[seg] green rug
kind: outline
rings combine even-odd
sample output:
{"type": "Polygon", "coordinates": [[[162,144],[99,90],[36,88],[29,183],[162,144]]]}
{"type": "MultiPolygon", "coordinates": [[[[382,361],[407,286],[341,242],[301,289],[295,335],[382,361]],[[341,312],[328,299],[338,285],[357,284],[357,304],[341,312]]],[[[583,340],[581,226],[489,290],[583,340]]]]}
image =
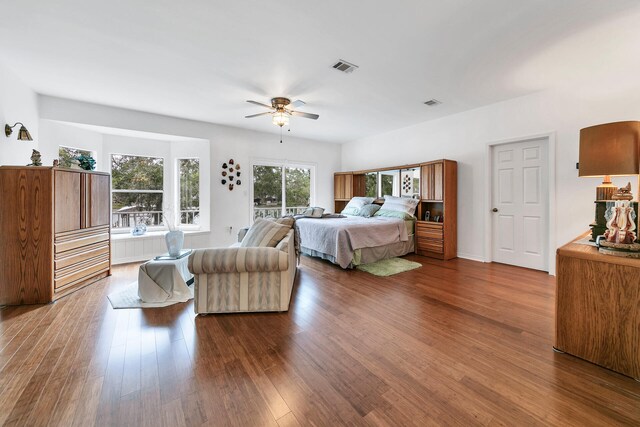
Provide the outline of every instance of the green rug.
{"type": "Polygon", "coordinates": [[[419,263],[415,262],[396,257],[396,258],[385,259],[372,263],[360,265],[355,268],[377,276],[389,276],[415,269],[423,266],[419,263]]]}

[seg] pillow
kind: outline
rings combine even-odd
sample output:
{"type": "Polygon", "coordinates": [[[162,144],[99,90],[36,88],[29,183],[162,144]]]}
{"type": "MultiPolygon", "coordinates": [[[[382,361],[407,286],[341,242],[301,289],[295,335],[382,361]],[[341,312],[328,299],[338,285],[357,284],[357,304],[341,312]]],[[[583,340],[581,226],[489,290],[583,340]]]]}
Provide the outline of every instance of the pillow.
{"type": "Polygon", "coordinates": [[[370,197],[353,197],[348,203],[345,208],[355,208],[353,207],[360,209],[364,206],[370,204],[374,201],[374,198],[370,197]]]}
{"type": "Polygon", "coordinates": [[[275,247],[287,234],[291,228],[290,226],[279,224],[274,220],[263,219],[259,218],[252,225],[242,241],[239,247],[275,247]]]}
{"type": "Polygon", "coordinates": [[[405,220],[415,219],[415,217],[409,213],[384,209],[384,205],[382,208],[377,211],[374,215],[376,217],[388,217],[397,218],[405,220]]]}
{"type": "Polygon", "coordinates": [[[385,195],[385,201],[381,209],[392,211],[405,212],[409,214],[413,215],[417,206],[419,202],[417,199],[391,196],[385,195]]]}
{"type": "Polygon", "coordinates": [[[341,213],[342,215],[353,216],[358,216],[360,211],[360,209],[355,207],[345,207],[341,213]]]}
{"type": "Polygon", "coordinates": [[[375,199],[371,197],[353,197],[348,203],[345,207],[341,213],[345,215],[358,215],[361,208],[366,205],[371,204],[375,199]]]}
{"type": "Polygon", "coordinates": [[[304,211],[302,215],[305,217],[317,218],[321,218],[324,212],[324,208],[318,207],[309,207],[304,211]]]}
{"type": "Polygon", "coordinates": [[[381,208],[380,205],[372,204],[368,204],[361,208],[358,214],[359,216],[366,217],[371,217],[381,208]]]}
{"type": "Polygon", "coordinates": [[[287,226],[290,228],[294,227],[295,222],[295,218],[292,216],[283,216],[285,217],[276,218],[266,218],[269,220],[277,223],[283,225],[287,226]]]}

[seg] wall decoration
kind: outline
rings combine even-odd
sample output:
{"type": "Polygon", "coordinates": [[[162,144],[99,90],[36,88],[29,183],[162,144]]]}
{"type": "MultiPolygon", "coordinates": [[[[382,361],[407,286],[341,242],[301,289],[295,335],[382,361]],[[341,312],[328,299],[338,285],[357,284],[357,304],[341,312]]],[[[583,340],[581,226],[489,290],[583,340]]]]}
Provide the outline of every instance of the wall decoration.
{"type": "Polygon", "coordinates": [[[234,159],[229,159],[228,161],[222,164],[222,169],[221,174],[223,178],[221,181],[222,185],[228,185],[229,191],[232,191],[235,185],[241,185],[241,180],[239,179],[235,179],[237,177],[238,178],[241,176],[240,168],[240,164],[235,163],[234,159]],[[234,184],[234,178],[236,183],[234,184]]]}

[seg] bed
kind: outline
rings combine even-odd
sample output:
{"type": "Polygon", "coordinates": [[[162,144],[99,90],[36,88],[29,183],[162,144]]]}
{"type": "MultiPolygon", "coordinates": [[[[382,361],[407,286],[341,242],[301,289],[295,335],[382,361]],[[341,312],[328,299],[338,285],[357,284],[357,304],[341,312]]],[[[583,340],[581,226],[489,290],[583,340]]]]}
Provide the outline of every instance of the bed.
{"type": "Polygon", "coordinates": [[[300,244],[301,252],[308,255],[328,260],[346,269],[388,258],[405,255],[414,251],[414,241],[415,219],[405,220],[397,218],[378,216],[371,217],[348,216],[339,218],[301,218],[296,221],[300,237],[300,244]]]}

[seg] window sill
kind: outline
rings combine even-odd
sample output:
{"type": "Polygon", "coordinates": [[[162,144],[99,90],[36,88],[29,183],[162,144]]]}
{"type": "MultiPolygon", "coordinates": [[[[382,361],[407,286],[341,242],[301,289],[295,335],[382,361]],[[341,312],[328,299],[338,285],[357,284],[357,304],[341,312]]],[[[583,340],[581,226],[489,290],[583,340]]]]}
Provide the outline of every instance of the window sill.
{"type": "MultiPolygon", "coordinates": [[[[156,238],[164,237],[164,235],[169,231],[165,230],[159,231],[151,231],[141,236],[134,236],[129,233],[112,233],[111,238],[112,241],[119,240],[140,240],[156,238]]],[[[182,230],[186,236],[200,235],[209,234],[211,231],[203,230],[182,230]]]]}

